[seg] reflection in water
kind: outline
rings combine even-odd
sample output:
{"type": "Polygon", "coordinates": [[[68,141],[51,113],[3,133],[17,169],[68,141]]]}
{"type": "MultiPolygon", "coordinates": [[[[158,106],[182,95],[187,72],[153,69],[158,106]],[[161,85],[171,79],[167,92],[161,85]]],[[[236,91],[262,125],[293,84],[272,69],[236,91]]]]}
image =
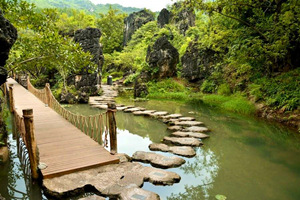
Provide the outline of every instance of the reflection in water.
{"type": "Polygon", "coordinates": [[[12,125],[11,117],[7,120],[9,136],[8,140],[10,152],[10,157],[8,162],[4,165],[0,167],[0,193],[4,198],[9,199],[35,199],[39,200],[44,198],[41,193],[41,189],[37,183],[32,183],[30,173],[27,172],[29,167],[28,163],[28,159],[26,156],[25,148],[21,143],[19,147],[18,141],[19,138],[15,139],[14,140],[12,132],[16,130],[14,128],[12,125]],[[23,164],[20,160],[24,161],[23,164]]]}
{"type": "MultiPolygon", "coordinates": [[[[214,199],[216,195],[222,194],[228,197],[228,199],[241,199],[245,200],[262,199],[273,199],[296,200],[300,199],[300,192],[299,188],[300,182],[300,137],[288,130],[279,126],[259,120],[248,117],[225,113],[199,104],[186,104],[175,102],[159,101],[137,102],[135,103],[124,100],[125,105],[133,104],[155,110],[165,110],[171,113],[180,113],[186,116],[194,117],[198,120],[204,122],[206,126],[212,130],[210,138],[203,141],[205,146],[196,149],[198,155],[193,158],[183,158],[187,161],[182,167],[169,169],[167,170],[178,173],[181,177],[180,183],[165,187],[163,186],[154,186],[150,183],[145,183],[143,188],[147,190],[152,191],[160,195],[161,199],[176,200],[174,199],[185,200],[214,199]]],[[[148,146],[151,142],[160,143],[163,137],[172,133],[166,130],[167,126],[159,121],[152,118],[142,117],[136,117],[131,114],[121,112],[117,112],[118,140],[118,148],[120,153],[126,153],[131,156],[134,152],[140,150],[145,151],[149,151],[148,146]]],[[[76,112],[91,115],[101,111],[97,109],[92,109],[85,105],[78,105],[73,107],[76,112]]],[[[170,156],[173,154],[157,152],[164,155],[170,156]]]]}
{"type": "Polygon", "coordinates": [[[193,186],[192,184],[191,186],[185,185],[185,192],[184,192],[177,194],[172,194],[168,199],[172,200],[173,199],[187,199],[194,200],[199,199],[200,196],[202,200],[203,199],[208,199],[209,197],[209,191],[213,186],[214,180],[218,173],[219,168],[216,155],[210,150],[206,150],[201,148],[197,150],[197,154],[193,160],[191,161],[187,160],[186,164],[179,168],[183,170],[184,174],[190,174],[194,175],[195,178],[201,180],[201,185],[193,186]]]}

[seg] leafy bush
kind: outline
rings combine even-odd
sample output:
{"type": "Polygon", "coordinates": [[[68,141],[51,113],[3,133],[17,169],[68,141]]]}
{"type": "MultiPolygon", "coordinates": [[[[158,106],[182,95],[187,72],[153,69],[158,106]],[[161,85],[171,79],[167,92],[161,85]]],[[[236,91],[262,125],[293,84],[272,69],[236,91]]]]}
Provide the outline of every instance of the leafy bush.
{"type": "Polygon", "coordinates": [[[134,82],[139,74],[140,73],[134,73],[136,74],[132,74],[127,77],[124,82],[124,86],[125,84],[126,86],[131,84],[134,83],[134,82]]]}
{"type": "Polygon", "coordinates": [[[217,94],[218,93],[219,95],[223,95],[228,96],[232,93],[231,92],[230,88],[228,84],[221,84],[218,88],[217,94]]]}
{"type": "Polygon", "coordinates": [[[209,80],[205,80],[202,84],[200,90],[202,91],[200,92],[209,93],[214,93],[216,89],[216,83],[215,85],[214,81],[209,80]]]}

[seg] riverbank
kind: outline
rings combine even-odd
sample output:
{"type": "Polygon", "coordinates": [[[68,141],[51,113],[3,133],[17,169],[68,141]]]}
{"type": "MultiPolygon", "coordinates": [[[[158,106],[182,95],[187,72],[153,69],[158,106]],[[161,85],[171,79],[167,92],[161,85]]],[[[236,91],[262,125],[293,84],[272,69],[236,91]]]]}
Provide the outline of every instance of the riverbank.
{"type": "MultiPolygon", "coordinates": [[[[292,111],[287,111],[283,109],[276,109],[273,107],[268,106],[264,103],[260,102],[255,102],[255,99],[251,98],[245,93],[231,93],[230,89],[227,88],[220,90],[215,94],[206,94],[200,91],[197,84],[188,84],[182,80],[178,79],[168,79],[163,81],[155,83],[148,83],[148,90],[149,94],[144,98],[139,98],[135,101],[158,100],[167,100],[178,101],[188,103],[194,103],[200,102],[213,107],[226,111],[239,114],[258,117],[263,118],[267,120],[279,123],[299,133],[300,127],[300,113],[299,109],[292,111]]],[[[124,97],[129,98],[133,98],[133,90],[126,89],[125,92],[121,93],[124,97]]]]}

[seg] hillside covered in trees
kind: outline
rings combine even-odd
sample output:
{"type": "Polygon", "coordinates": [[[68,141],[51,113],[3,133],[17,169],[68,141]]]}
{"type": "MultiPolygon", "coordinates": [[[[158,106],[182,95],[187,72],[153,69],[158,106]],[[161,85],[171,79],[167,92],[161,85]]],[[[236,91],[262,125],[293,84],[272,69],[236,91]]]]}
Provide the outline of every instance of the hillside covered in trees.
{"type": "Polygon", "coordinates": [[[37,86],[43,86],[46,82],[50,82],[58,98],[62,93],[67,92],[78,96],[76,88],[68,83],[68,77],[75,74],[81,74],[84,67],[88,65],[88,73],[97,73],[97,66],[91,63],[92,55],[82,50],[80,44],[74,42],[73,37],[77,30],[89,27],[100,29],[101,33],[100,41],[104,58],[104,63],[100,73],[104,81],[107,75],[113,75],[114,80],[123,79],[125,85],[133,85],[135,93],[130,95],[143,100],[154,98],[159,99],[168,99],[184,101],[200,101],[222,109],[245,114],[252,114],[257,113],[261,116],[283,122],[295,127],[299,126],[300,82],[300,54],[299,20],[300,16],[300,2],[296,0],[278,1],[222,0],[212,1],[185,1],[177,3],[162,11],[159,15],[148,10],[144,10],[128,15],[131,11],[115,7],[109,7],[109,11],[84,1],[35,1],[39,8],[34,5],[24,1],[9,1],[1,0],[0,6],[6,16],[18,29],[19,38],[12,50],[6,66],[7,70],[19,73],[30,73],[37,86]]]}
{"type": "Polygon", "coordinates": [[[124,7],[118,4],[98,4],[96,5],[89,0],[38,0],[25,0],[29,3],[33,3],[39,8],[53,8],[66,9],[70,8],[72,9],[83,10],[88,13],[91,14],[96,14],[101,13],[105,14],[109,11],[110,7],[120,10],[120,11],[128,14],[141,10],[138,8],[128,7],[124,7]]]}

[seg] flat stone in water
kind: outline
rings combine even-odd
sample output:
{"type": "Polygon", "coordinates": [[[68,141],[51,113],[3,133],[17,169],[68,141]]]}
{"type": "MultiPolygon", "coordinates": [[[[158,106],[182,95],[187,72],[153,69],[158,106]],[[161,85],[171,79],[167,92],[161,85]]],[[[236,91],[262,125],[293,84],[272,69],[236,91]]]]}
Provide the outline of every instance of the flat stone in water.
{"type": "Polygon", "coordinates": [[[80,200],[105,200],[105,198],[100,196],[94,195],[90,196],[89,196],[82,198],[78,199],[80,200]]]}
{"type": "MultiPolygon", "coordinates": [[[[84,187],[88,185],[92,186],[100,193],[104,196],[117,196],[123,199],[129,199],[132,195],[137,194],[144,195],[138,192],[130,193],[131,195],[125,195],[124,191],[125,192],[129,189],[140,191],[140,188],[143,184],[145,180],[156,185],[172,185],[179,182],[181,178],[177,173],[171,172],[151,167],[144,166],[139,163],[123,162],[125,163],[108,165],[87,170],[76,172],[69,174],[49,179],[43,179],[43,185],[45,188],[45,193],[55,198],[60,199],[65,195],[69,194],[70,192],[75,193],[84,191],[84,187]],[[163,177],[154,175],[154,173],[161,173],[167,175],[163,177]]],[[[147,194],[155,194],[150,192],[147,194]]],[[[148,191],[142,190],[146,192],[148,191]]]]}
{"type": "Polygon", "coordinates": [[[179,131],[183,129],[183,127],[181,126],[171,126],[166,129],[174,131],[179,131]]]}
{"type": "Polygon", "coordinates": [[[211,131],[207,128],[206,127],[192,126],[193,127],[189,127],[182,130],[184,132],[201,132],[199,133],[203,132],[207,132],[211,131]]]}
{"type": "Polygon", "coordinates": [[[155,117],[163,116],[168,114],[168,112],[162,111],[157,111],[159,112],[155,112],[151,114],[149,115],[155,117]]]}
{"type": "Polygon", "coordinates": [[[189,138],[183,137],[185,138],[169,137],[164,137],[164,139],[162,139],[166,142],[169,142],[176,145],[187,146],[198,146],[203,145],[203,143],[197,139],[195,138],[189,138]]]}
{"type": "Polygon", "coordinates": [[[182,115],[180,114],[172,114],[168,115],[161,117],[164,119],[174,119],[182,117],[182,115]]]}
{"type": "Polygon", "coordinates": [[[178,137],[192,137],[202,139],[208,138],[211,136],[202,133],[192,132],[184,132],[176,131],[178,132],[173,132],[172,135],[178,137]]]}
{"type": "Polygon", "coordinates": [[[148,191],[145,190],[140,188],[131,188],[124,190],[120,195],[120,200],[160,200],[159,196],[155,193],[148,191]]]}
{"type": "Polygon", "coordinates": [[[126,107],[117,107],[115,108],[119,111],[122,111],[128,108],[126,107]]]}
{"type": "Polygon", "coordinates": [[[138,161],[146,163],[150,163],[152,166],[162,168],[167,168],[178,167],[185,163],[185,160],[181,158],[174,156],[170,157],[166,157],[166,156],[150,152],[138,151],[133,154],[132,158],[134,161],[138,161]]]}
{"type": "Polygon", "coordinates": [[[195,118],[191,117],[182,117],[178,119],[181,121],[195,121],[195,118]]]}
{"type": "Polygon", "coordinates": [[[176,146],[169,146],[165,144],[161,143],[157,144],[154,143],[149,145],[149,149],[153,151],[157,151],[168,152],[178,155],[186,157],[192,157],[196,155],[196,153],[192,147],[188,146],[184,146],[180,147],[176,146]]]}
{"type": "Polygon", "coordinates": [[[124,112],[133,112],[140,111],[140,109],[138,108],[127,108],[129,109],[125,109],[124,112]]]}
{"type": "Polygon", "coordinates": [[[195,121],[175,121],[174,123],[175,125],[184,126],[197,126],[205,124],[203,122],[195,121]]]}

